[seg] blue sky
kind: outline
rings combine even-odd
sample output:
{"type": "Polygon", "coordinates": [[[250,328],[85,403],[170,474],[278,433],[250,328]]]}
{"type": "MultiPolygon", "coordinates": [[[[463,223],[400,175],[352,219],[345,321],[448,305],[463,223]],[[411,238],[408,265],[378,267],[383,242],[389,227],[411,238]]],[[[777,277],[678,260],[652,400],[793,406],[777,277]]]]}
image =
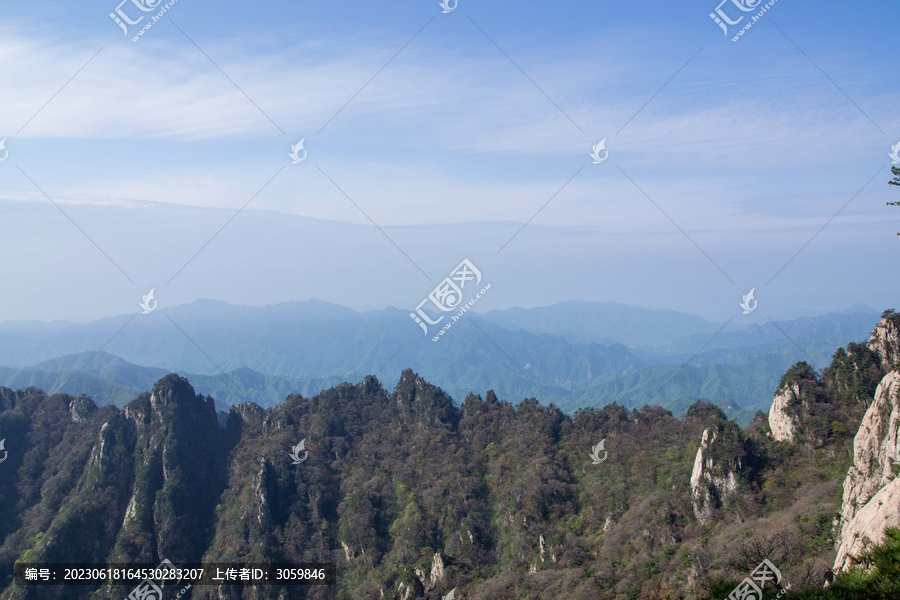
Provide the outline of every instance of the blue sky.
{"type": "MultiPolygon", "coordinates": [[[[108,18],[118,2],[5,4],[0,10],[0,132],[10,156],[0,167],[1,278],[18,292],[0,297],[0,319],[87,319],[130,311],[151,286],[168,305],[208,297],[237,303],[260,304],[317,297],[357,308],[413,306],[462,258],[470,257],[494,283],[482,309],[539,305],[568,299],[609,300],[728,318],[749,288],[775,312],[837,309],[859,301],[880,309],[895,305],[899,286],[888,265],[897,260],[900,211],[884,206],[900,192],[888,186],[891,147],[900,140],[895,28],[900,12],[896,3],[778,2],[735,44],[708,18],[717,2],[567,3],[466,2],[444,15],[436,2],[271,2],[262,7],[241,3],[180,0],[135,44],[108,18]],[[591,164],[590,147],[605,137],[610,155],[600,166],[591,164]],[[287,152],[304,137],[308,160],[291,166],[287,152]],[[298,255],[297,237],[318,240],[298,255]],[[527,226],[501,252],[500,247],[527,222],[527,226]],[[174,280],[169,277],[203,248],[174,280]]],[[[742,15],[730,2],[722,10],[742,15]]]]}

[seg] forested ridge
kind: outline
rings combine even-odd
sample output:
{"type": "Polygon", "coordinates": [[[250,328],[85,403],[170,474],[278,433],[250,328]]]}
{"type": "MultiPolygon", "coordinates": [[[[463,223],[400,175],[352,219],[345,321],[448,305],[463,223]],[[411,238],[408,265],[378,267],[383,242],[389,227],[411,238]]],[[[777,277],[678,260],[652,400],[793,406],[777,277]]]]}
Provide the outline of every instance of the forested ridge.
{"type": "MultiPolygon", "coordinates": [[[[357,384],[343,384],[309,398],[293,395],[272,409],[247,402],[217,416],[212,398],[197,395],[187,380],[170,374],[124,408],[96,407],[89,398],[0,388],[0,425],[10,457],[0,465],[0,506],[7,507],[0,522],[0,562],[88,562],[336,562],[337,586],[250,589],[195,586],[185,598],[440,599],[453,590],[459,599],[605,598],[632,599],[723,597],[766,556],[771,556],[795,591],[807,583],[821,586],[835,555],[834,521],[841,508],[841,482],[850,464],[853,435],[883,373],[877,356],[861,344],[850,344],[821,375],[802,362],[786,373],[779,389],[797,386],[799,399],[789,409],[799,427],[794,444],[774,441],[764,413],[742,429],[711,403],[695,402],[681,420],[659,406],[630,410],[614,404],[569,415],[532,398],[513,404],[493,394],[469,395],[459,407],[445,393],[407,369],[392,392],[370,375],[357,384]],[[303,439],[309,455],[301,464],[294,464],[288,452],[303,439]],[[597,465],[589,453],[603,439],[608,456],[597,465]],[[699,449],[703,449],[703,476],[692,485],[699,449]]],[[[130,588],[18,587],[5,580],[1,598],[125,598],[130,588]]]]}

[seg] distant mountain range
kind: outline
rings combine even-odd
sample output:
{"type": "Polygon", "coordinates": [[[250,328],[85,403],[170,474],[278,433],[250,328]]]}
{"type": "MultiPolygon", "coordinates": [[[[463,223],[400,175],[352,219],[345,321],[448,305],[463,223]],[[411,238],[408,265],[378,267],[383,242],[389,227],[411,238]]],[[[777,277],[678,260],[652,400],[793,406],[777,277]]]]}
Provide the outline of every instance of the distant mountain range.
{"type": "MultiPolygon", "coordinates": [[[[111,404],[122,407],[144,391],[150,390],[156,381],[170,372],[164,368],[139,366],[104,352],[86,352],[57,358],[31,367],[19,368],[0,367],[0,379],[7,388],[22,389],[33,386],[50,394],[70,391],[89,396],[102,405],[111,404]]],[[[287,396],[296,393],[309,396],[344,382],[346,378],[338,376],[306,380],[264,374],[242,367],[224,374],[208,375],[181,373],[206,395],[212,396],[220,409],[252,400],[265,407],[275,406],[287,396]]]]}
{"type": "Polygon", "coordinates": [[[475,390],[494,389],[500,397],[516,402],[530,396],[572,412],[580,407],[599,407],[614,401],[630,408],[657,403],[679,414],[699,398],[718,404],[730,415],[746,423],[757,409],[766,411],[782,372],[801,359],[821,368],[847,339],[865,340],[880,314],[864,307],[851,311],[744,327],[708,321],[692,314],[639,308],[613,303],[569,302],[532,309],[515,308],[481,315],[469,313],[438,343],[423,335],[406,311],[394,308],[362,313],[316,300],[259,307],[236,306],[217,301],[203,300],[143,315],[126,315],[80,324],[64,322],[0,322],[0,365],[0,385],[87,394],[101,404],[123,405],[170,371],[186,376],[200,393],[212,395],[221,405],[250,401],[273,407],[291,393],[311,395],[345,381],[357,381],[371,373],[393,386],[403,369],[412,368],[447,391],[457,402],[475,390]]]}
{"type": "Polygon", "coordinates": [[[499,325],[511,329],[519,329],[536,333],[546,333],[559,336],[573,342],[589,343],[594,342],[603,344],[620,343],[630,346],[667,346],[698,334],[713,334],[721,328],[724,323],[714,323],[695,315],[668,310],[652,310],[611,302],[568,301],[549,306],[528,309],[516,308],[489,312],[484,317],[499,325]]]}

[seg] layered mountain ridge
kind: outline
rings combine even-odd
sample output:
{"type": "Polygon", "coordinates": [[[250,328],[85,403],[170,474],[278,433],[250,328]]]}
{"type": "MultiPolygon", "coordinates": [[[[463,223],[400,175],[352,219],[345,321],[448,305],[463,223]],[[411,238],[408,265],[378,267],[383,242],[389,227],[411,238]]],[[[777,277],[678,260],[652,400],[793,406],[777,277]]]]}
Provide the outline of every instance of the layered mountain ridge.
{"type": "Polygon", "coordinates": [[[372,372],[391,387],[398,381],[403,368],[411,368],[461,402],[470,394],[492,389],[505,398],[518,399],[533,395],[545,404],[554,403],[568,412],[615,402],[631,408],[656,403],[680,415],[698,399],[716,403],[742,424],[748,423],[756,410],[767,410],[780,375],[801,357],[818,367],[827,365],[834,347],[869,334],[878,315],[866,309],[743,327],[706,321],[694,315],[607,303],[573,302],[532,309],[511,309],[479,315],[471,314],[438,343],[431,342],[404,312],[396,308],[362,313],[318,300],[261,307],[241,307],[213,301],[200,301],[134,317],[129,315],[86,323],[0,323],[0,366],[0,385],[17,388],[36,386],[48,391],[91,395],[98,404],[124,405],[170,371],[188,378],[199,392],[214,396],[221,406],[253,401],[265,407],[274,406],[294,391],[310,396],[344,381],[358,381],[372,372]]]}
{"type": "MultiPolygon", "coordinates": [[[[781,434],[761,412],[744,429],[729,421],[719,407],[701,401],[690,406],[681,420],[659,406],[630,410],[616,404],[567,415],[530,397],[514,405],[492,393],[468,396],[461,404],[408,369],[390,392],[372,375],[307,397],[292,395],[273,408],[245,402],[217,415],[213,398],[197,394],[186,378],[168,374],[125,407],[97,406],[87,397],[0,388],[0,431],[10,455],[0,466],[0,505],[15,508],[0,523],[0,565],[15,562],[256,562],[336,562],[337,586],[251,589],[195,586],[184,599],[270,598],[436,600],[455,590],[456,598],[504,600],[540,598],[687,598],[708,595],[722,578],[742,578],[761,561],[753,549],[775,546],[778,566],[793,585],[822,584],[825,569],[843,569],[883,535],[883,527],[899,509],[891,461],[898,426],[895,315],[887,312],[868,343],[842,347],[822,374],[803,362],[787,370],[779,386],[781,434]],[[309,455],[296,465],[288,452],[303,439],[309,455]],[[598,464],[589,453],[603,439],[609,456],[598,464]]],[[[14,586],[6,579],[0,598],[124,598],[130,589],[14,586]]]]}

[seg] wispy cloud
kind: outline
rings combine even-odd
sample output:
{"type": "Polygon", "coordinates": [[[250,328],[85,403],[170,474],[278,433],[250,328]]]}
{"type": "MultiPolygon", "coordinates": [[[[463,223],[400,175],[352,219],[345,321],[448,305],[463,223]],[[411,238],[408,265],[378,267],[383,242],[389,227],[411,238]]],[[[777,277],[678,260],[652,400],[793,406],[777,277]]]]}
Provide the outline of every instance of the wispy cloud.
{"type": "MultiPolygon", "coordinates": [[[[461,152],[541,155],[569,153],[584,146],[585,138],[561,122],[562,118],[501,56],[443,48],[437,40],[425,38],[417,51],[403,53],[350,104],[334,125],[335,136],[362,135],[378,132],[378,143],[461,152]]],[[[721,59],[701,56],[616,139],[620,152],[654,155],[676,143],[682,151],[669,153],[666,161],[709,160],[729,166],[780,164],[783,159],[822,160],[821,145],[839,140],[845,152],[871,142],[873,137],[852,114],[853,107],[798,84],[818,75],[786,68],[775,74],[749,70],[709,76],[721,59]]],[[[240,139],[272,136],[264,116],[192,46],[151,42],[138,49],[126,45],[105,51],[22,134],[29,138],[171,138],[189,140],[240,139]]],[[[256,103],[295,133],[317,129],[388,57],[386,48],[358,47],[321,40],[299,48],[258,50],[211,42],[205,49],[256,103]]],[[[583,56],[609,56],[611,48],[590,47],[545,57],[538,53],[526,60],[532,77],[542,82],[586,130],[588,138],[610,137],[626,122],[680,63],[655,57],[655,68],[649,68],[645,57],[586,60],[583,56]]],[[[0,71],[6,84],[0,91],[5,110],[0,121],[2,131],[16,130],[96,49],[91,47],[18,37],[7,31],[0,49],[0,71]]],[[[887,93],[861,99],[874,114],[886,115],[899,96],[887,93]]]]}

